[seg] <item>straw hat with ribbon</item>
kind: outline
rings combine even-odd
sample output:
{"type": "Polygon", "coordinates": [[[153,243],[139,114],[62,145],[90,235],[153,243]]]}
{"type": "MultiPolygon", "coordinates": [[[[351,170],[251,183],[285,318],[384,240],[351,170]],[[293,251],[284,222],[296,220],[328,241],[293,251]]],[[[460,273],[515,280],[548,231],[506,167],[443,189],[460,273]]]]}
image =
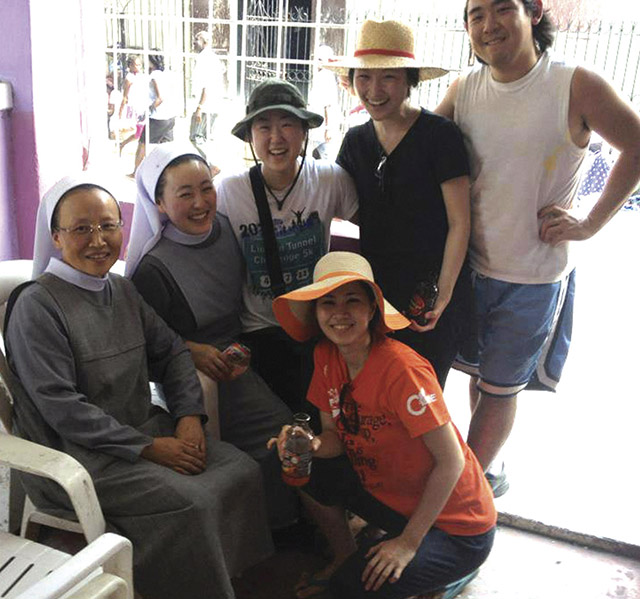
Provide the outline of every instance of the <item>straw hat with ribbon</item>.
{"type": "Polygon", "coordinates": [[[380,21],[366,20],[362,26],[359,32],[353,57],[345,57],[340,60],[322,65],[327,69],[335,72],[340,75],[347,75],[350,69],[415,68],[419,70],[419,80],[424,81],[440,77],[450,72],[445,69],[425,65],[416,60],[414,49],[414,36],[411,28],[395,20],[380,21]]]}
{"type": "Polygon", "coordinates": [[[374,293],[381,316],[382,332],[401,329],[409,326],[410,322],[384,299],[382,292],[374,280],[371,267],[365,258],[355,253],[334,251],[327,254],[319,260],[314,269],[313,283],[278,297],[273,302],[273,311],[282,328],[295,340],[304,341],[320,333],[316,318],[313,301],[348,283],[355,281],[362,281],[370,286],[374,293]]]}

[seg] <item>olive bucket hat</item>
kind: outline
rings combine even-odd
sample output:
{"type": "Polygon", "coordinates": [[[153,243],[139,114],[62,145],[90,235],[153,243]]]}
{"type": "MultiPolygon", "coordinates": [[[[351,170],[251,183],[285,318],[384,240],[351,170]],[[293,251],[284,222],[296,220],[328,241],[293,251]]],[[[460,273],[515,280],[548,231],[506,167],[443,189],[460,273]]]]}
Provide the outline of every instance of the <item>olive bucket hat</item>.
{"type": "Polygon", "coordinates": [[[268,79],[261,82],[253,91],[250,96],[246,109],[246,116],[233,127],[232,134],[244,141],[248,141],[251,123],[256,116],[270,110],[282,110],[290,113],[307,123],[309,128],[315,128],[320,126],[324,120],[322,116],[306,109],[306,104],[302,96],[296,87],[290,83],[279,79],[268,79]]]}

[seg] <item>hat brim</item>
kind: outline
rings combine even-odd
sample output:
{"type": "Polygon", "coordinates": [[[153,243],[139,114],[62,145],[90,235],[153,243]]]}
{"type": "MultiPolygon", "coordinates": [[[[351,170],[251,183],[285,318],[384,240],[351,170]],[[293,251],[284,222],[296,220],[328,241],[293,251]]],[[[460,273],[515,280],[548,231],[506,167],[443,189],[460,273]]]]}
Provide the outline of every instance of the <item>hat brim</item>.
{"type": "Polygon", "coordinates": [[[423,65],[411,58],[379,55],[369,55],[360,57],[345,57],[341,59],[323,64],[323,68],[334,72],[339,75],[345,76],[348,75],[350,69],[371,69],[414,68],[419,70],[419,81],[425,81],[438,78],[448,74],[450,70],[438,67],[423,65]]]}
{"type": "Polygon", "coordinates": [[[273,309],[275,317],[289,336],[298,341],[305,341],[321,333],[315,317],[313,301],[350,282],[361,281],[369,285],[373,290],[381,315],[382,333],[409,327],[410,321],[399,312],[388,302],[384,298],[382,292],[376,283],[361,275],[355,274],[349,274],[332,276],[275,298],[273,302],[273,309]]]}
{"type": "Polygon", "coordinates": [[[309,128],[317,128],[323,123],[324,119],[321,115],[305,109],[292,106],[289,104],[277,104],[263,107],[248,114],[232,128],[232,134],[243,141],[249,141],[250,128],[252,120],[259,115],[268,111],[277,110],[282,110],[289,113],[306,122],[309,128]]]}

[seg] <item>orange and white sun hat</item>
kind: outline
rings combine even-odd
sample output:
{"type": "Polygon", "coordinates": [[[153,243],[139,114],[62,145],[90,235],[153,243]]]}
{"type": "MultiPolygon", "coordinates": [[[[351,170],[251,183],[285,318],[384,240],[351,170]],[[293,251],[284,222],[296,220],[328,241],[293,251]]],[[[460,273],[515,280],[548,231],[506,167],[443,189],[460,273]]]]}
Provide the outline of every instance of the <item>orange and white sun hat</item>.
{"type": "Polygon", "coordinates": [[[381,21],[365,20],[359,32],[353,57],[345,57],[336,61],[332,61],[322,65],[327,69],[342,75],[348,75],[349,69],[415,68],[419,70],[419,81],[424,81],[440,77],[448,73],[446,69],[422,64],[415,58],[414,37],[413,32],[410,27],[398,21],[392,20],[381,21]]]}
{"type": "Polygon", "coordinates": [[[355,281],[362,281],[372,287],[381,316],[382,333],[408,327],[411,322],[385,300],[379,286],[375,283],[371,266],[365,258],[358,254],[350,252],[334,251],[325,255],[316,264],[313,276],[313,283],[275,298],[273,302],[273,310],[276,318],[284,330],[295,340],[304,341],[320,333],[316,319],[313,301],[348,283],[355,281]]]}

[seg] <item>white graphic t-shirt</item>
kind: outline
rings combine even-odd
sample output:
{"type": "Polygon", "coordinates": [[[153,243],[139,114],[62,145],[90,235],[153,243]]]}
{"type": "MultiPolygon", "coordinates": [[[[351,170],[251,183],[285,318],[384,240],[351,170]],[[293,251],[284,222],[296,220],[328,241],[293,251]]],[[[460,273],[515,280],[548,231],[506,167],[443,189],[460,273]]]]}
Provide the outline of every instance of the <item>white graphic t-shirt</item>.
{"type": "MultiPolygon", "coordinates": [[[[275,199],[267,192],[268,201],[272,216],[286,290],[290,291],[311,283],[315,264],[329,249],[331,219],[335,218],[350,219],[356,212],[358,207],[355,189],[350,176],[336,164],[326,161],[307,158],[295,187],[279,211],[275,199]]],[[[242,315],[243,331],[249,332],[272,326],[279,326],[271,309],[272,293],[259,217],[250,182],[249,172],[226,177],[217,185],[218,201],[218,210],[228,217],[245,259],[246,275],[243,290],[244,309],[242,315]]],[[[286,192],[276,192],[276,196],[281,199],[286,192]]]]}

